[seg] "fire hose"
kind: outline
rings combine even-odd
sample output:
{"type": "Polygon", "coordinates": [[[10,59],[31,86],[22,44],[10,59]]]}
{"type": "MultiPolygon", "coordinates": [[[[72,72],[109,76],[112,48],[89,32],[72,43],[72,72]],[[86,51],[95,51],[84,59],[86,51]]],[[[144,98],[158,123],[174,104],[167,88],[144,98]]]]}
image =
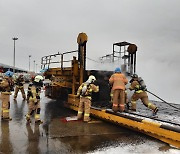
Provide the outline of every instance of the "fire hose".
{"type": "Polygon", "coordinates": [[[165,103],[174,108],[180,110],[180,108],[177,107],[172,105],[158,96],[151,92],[147,90],[147,92],[151,94],[165,103]]]}

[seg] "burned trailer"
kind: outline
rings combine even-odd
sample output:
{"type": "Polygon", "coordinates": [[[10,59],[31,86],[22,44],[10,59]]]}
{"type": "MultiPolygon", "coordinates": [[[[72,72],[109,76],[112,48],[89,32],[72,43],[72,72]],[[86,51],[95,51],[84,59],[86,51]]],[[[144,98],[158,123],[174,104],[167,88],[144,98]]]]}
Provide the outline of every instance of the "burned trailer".
{"type": "MultiPolygon", "coordinates": [[[[47,69],[44,73],[45,79],[47,79],[51,82],[46,82],[45,87],[45,96],[46,96],[53,99],[59,99],[64,101],[68,101],[68,94],[71,94],[76,95],[77,90],[80,85],[80,81],[79,81],[81,77],[80,72],[75,75],[76,70],[78,73],[80,68],[79,68],[77,64],[78,62],[75,56],[72,61],[72,65],[71,67],[63,68],[64,69],[58,68],[51,68],[47,69]]],[[[85,82],[87,80],[89,75],[94,75],[96,78],[95,84],[99,86],[99,90],[100,89],[98,93],[92,93],[92,105],[98,107],[111,107],[110,96],[111,88],[109,84],[109,78],[112,74],[114,72],[110,71],[90,70],[85,70],[83,76],[85,82]]]]}
{"type": "MultiPolygon", "coordinates": [[[[99,93],[93,93],[92,99],[91,116],[93,116],[109,122],[114,123],[120,126],[128,128],[145,134],[153,137],[178,148],[180,148],[180,124],[176,123],[171,123],[168,121],[163,121],[163,119],[153,119],[146,115],[146,109],[145,111],[145,115],[139,114],[137,115],[133,113],[129,112],[120,112],[114,113],[111,108],[111,99],[110,94],[111,88],[108,81],[113,72],[109,71],[95,70],[86,70],[86,44],[88,39],[86,33],[79,33],[77,40],[78,46],[78,50],[60,53],[43,57],[41,62],[42,66],[42,70],[45,70],[44,75],[46,79],[50,81],[46,86],[45,95],[53,99],[60,99],[64,101],[64,105],[69,108],[75,111],[78,111],[79,99],[76,95],[77,90],[80,85],[87,80],[89,75],[94,75],[97,79],[95,84],[99,85],[100,89],[99,93]],[[58,64],[58,66],[54,67],[49,66],[53,64],[58,64]],[[65,56],[70,57],[70,60],[65,60],[65,56]],[[52,61],[55,57],[58,61],[52,61]],[[69,63],[69,65],[66,64],[69,63]]],[[[121,59],[124,61],[124,65],[121,65],[121,70],[122,68],[124,74],[129,75],[136,72],[136,53],[137,49],[136,45],[126,42],[120,42],[112,45],[120,47],[120,49],[117,53],[113,47],[113,54],[101,58],[103,59],[111,57],[112,58],[121,59]],[[121,48],[122,48],[125,50],[123,52],[121,48]]],[[[162,117],[165,115],[163,113],[162,117]]]]}
{"type": "Polygon", "coordinates": [[[64,101],[68,101],[68,94],[76,95],[77,90],[82,83],[87,80],[88,76],[90,75],[94,75],[97,79],[96,84],[100,85],[100,90],[99,94],[93,93],[93,102],[99,102],[94,104],[105,104],[105,102],[109,102],[110,98],[109,93],[110,95],[110,88],[108,82],[108,80],[110,76],[114,72],[108,71],[86,70],[86,49],[87,35],[84,33],[80,33],[78,36],[77,40],[78,46],[78,50],[71,51],[60,53],[50,55],[42,57],[41,62],[41,69],[43,70],[44,74],[46,80],[49,80],[49,82],[46,81],[45,88],[45,95],[53,99],[60,99],[64,101]]]}
{"type": "MultiPolygon", "coordinates": [[[[109,84],[109,78],[113,73],[112,71],[94,70],[86,70],[86,44],[88,40],[88,36],[84,33],[80,33],[77,38],[78,48],[77,50],[54,54],[42,57],[41,62],[41,69],[44,70],[44,74],[45,78],[50,80],[50,84],[46,84],[46,90],[45,94],[49,97],[55,99],[59,98],[64,100],[68,100],[68,94],[75,95],[79,86],[86,81],[89,75],[94,75],[97,79],[96,83],[100,86],[100,90],[98,94],[93,94],[93,99],[94,105],[103,104],[100,106],[105,106],[106,102],[110,100],[110,90],[111,88],[109,84]],[[54,67],[53,66],[54,64],[58,64],[54,67]]],[[[136,58],[137,45],[127,42],[119,42],[113,44],[113,52],[114,53],[110,54],[112,59],[111,62],[118,60],[122,61],[121,62],[121,66],[122,72],[128,76],[134,74],[136,69],[136,58]],[[117,51],[116,48],[114,48],[117,47],[117,51]]],[[[104,56],[100,58],[101,62],[107,56],[104,56]]]]}

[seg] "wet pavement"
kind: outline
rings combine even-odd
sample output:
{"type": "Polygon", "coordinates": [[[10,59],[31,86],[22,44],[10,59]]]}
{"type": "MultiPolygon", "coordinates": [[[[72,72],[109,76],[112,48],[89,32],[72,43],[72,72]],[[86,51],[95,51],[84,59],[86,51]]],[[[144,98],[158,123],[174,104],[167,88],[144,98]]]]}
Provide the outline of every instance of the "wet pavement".
{"type": "Polygon", "coordinates": [[[69,109],[63,107],[61,101],[57,101],[44,97],[43,91],[41,94],[41,117],[44,123],[40,125],[32,123],[27,125],[25,119],[25,115],[28,109],[27,106],[27,102],[22,100],[20,92],[18,94],[17,101],[12,100],[13,96],[11,94],[11,105],[10,114],[12,118],[12,121],[0,121],[0,154],[19,153],[25,154],[28,153],[36,154],[37,153],[48,153],[52,154],[56,153],[61,154],[78,153],[122,153],[120,152],[127,153],[171,153],[173,149],[178,153],[179,151],[170,147],[166,144],[160,141],[145,135],[121,127],[116,125],[95,119],[90,123],[85,123],[81,121],[67,121],[65,117],[71,117],[76,115],[76,112],[69,109]]]}

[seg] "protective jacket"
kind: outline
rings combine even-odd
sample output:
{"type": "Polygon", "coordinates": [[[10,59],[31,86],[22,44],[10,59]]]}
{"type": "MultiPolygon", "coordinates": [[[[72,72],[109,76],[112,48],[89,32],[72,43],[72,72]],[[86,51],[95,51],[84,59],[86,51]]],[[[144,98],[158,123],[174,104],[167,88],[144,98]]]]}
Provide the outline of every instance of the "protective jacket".
{"type": "Polygon", "coordinates": [[[15,85],[19,87],[23,87],[24,82],[24,78],[22,77],[20,77],[16,79],[15,84],[15,85]]]}
{"type": "Polygon", "coordinates": [[[1,83],[0,81],[0,86],[2,91],[0,92],[3,94],[9,94],[10,96],[11,92],[11,91],[9,83],[8,78],[4,78],[2,81],[1,83]]]}
{"type": "Polygon", "coordinates": [[[1,113],[1,117],[2,119],[6,119],[10,120],[11,118],[9,117],[10,101],[10,97],[11,93],[10,88],[9,80],[8,78],[4,78],[0,84],[1,89],[2,89],[1,93],[1,97],[0,97],[2,101],[2,103],[1,108],[2,106],[1,113]]]}
{"type": "Polygon", "coordinates": [[[138,81],[134,80],[131,84],[129,88],[131,90],[135,90],[135,93],[140,93],[144,92],[144,89],[143,91],[138,81]]]}
{"type": "Polygon", "coordinates": [[[120,73],[115,73],[110,77],[109,81],[112,86],[113,84],[112,90],[119,89],[125,90],[125,86],[128,82],[128,81],[125,76],[124,74],[120,73]]]}
{"type": "Polygon", "coordinates": [[[92,92],[98,92],[99,91],[99,87],[94,85],[95,84],[89,84],[85,82],[86,83],[82,83],[80,87],[78,88],[77,95],[79,96],[80,94],[80,97],[84,97],[89,99],[89,100],[93,99],[91,98],[92,96],[92,92]],[[85,92],[83,93],[82,94],[82,90],[85,85],[87,88],[85,92]]]}

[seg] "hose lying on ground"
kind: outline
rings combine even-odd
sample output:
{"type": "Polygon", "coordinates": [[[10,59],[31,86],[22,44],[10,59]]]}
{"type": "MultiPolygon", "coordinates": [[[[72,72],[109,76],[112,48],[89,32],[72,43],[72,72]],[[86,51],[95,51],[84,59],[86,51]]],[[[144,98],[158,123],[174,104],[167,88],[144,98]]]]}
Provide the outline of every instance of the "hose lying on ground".
{"type": "Polygon", "coordinates": [[[147,92],[151,94],[159,99],[170,106],[176,109],[180,110],[180,108],[178,108],[172,105],[161,98],[153,93],[147,90],[147,92]]]}

